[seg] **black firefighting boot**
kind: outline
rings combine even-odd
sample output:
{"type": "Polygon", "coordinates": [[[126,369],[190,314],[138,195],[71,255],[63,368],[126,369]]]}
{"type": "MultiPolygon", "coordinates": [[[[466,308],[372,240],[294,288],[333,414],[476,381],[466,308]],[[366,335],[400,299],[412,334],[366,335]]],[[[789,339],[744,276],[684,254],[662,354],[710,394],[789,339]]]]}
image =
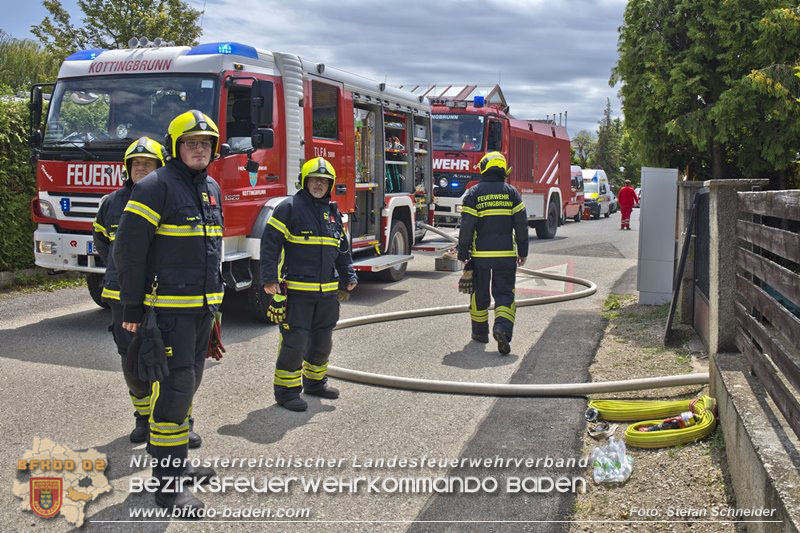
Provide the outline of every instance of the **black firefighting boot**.
{"type": "Polygon", "coordinates": [[[129,438],[132,443],[140,443],[148,441],[149,431],[149,417],[137,414],[135,416],[135,427],[130,434],[129,438]]]}
{"type": "Polygon", "coordinates": [[[321,380],[317,380],[307,379],[304,375],[303,380],[303,390],[305,394],[319,397],[327,399],[335,399],[339,398],[339,390],[333,387],[328,386],[326,377],[321,380]]]}
{"type": "Polygon", "coordinates": [[[216,472],[212,467],[198,466],[192,466],[190,462],[184,470],[181,477],[187,478],[191,478],[194,484],[204,485],[209,483],[213,477],[218,477],[216,472]]]}
{"type": "Polygon", "coordinates": [[[277,401],[278,405],[292,411],[298,412],[302,412],[307,410],[308,406],[306,401],[299,397],[295,397],[289,399],[277,401]]]}
{"type": "Polygon", "coordinates": [[[155,495],[155,502],[157,506],[168,509],[172,518],[191,519],[199,519],[202,511],[206,505],[194,495],[189,487],[192,484],[188,482],[180,483],[180,476],[162,476],[155,476],[160,482],[159,488],[155,495]]]}
{"type": "Polygon", "coordinates": [[[200,447],[202,443],[202,439],[199,434],[195,433],[193,430],[194,423],[194,419],[190,417],[189,422],[188,447],[191,449],[195,449],[200,447]]]}
{"type": "Polygon", "coordinates": [[[510,345],[510,339],[509,335],[505,332],[496,328],[493,332],[494,339],[497,341],[498,346],[498,350],[500,354],[505,355],[509,354],[511,350],[510,345]]]}
{"type": "Polygon", "coordinates": [[[476,341],[477,342],[487,344],[489,341],[488,334],[484,334],[476,333],[473,332],[471,336],[472,340],[476,341]]]}

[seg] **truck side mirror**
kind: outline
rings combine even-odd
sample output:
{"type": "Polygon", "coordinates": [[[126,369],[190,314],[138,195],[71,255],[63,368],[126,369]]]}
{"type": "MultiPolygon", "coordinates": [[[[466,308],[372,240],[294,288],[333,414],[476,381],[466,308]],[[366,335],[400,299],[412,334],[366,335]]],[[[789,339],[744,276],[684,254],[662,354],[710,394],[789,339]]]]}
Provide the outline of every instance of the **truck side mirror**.
{"type": "Polygon", "coordinates": [[[251,144],[254,149],[268,149],[273,147],[274,143],[274,131],[270,128],[259,128],[254,129],[251,135],[251,144]]]}
{"type": "Polygon", "coordinates": [[[273,95],[274,87],[272,82],[263,80],[254,80],[251,89],[251,119],[255,128],[271,128],[273,123],[273,95]]]}
{"type": "Polygon", "coordinates": [[[42,141],[42,135],[40,129],[42,117],[43,105],[43,100],[42,89],[38,86],[34,86],[31,91],[29,106],[30,116],[30,143],[31,147],[38,147],[42,141]]]}

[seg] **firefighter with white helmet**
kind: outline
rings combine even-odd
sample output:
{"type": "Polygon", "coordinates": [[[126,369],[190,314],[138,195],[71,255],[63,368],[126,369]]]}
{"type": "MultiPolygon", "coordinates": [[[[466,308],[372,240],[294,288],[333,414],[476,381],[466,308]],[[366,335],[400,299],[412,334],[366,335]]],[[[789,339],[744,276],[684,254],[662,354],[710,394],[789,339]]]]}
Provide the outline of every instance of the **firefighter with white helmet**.
{"type": "Polygon", "coordinates": [[[280,406],[293,411],[306,411],[307,405],[300,392],[329,399],[337,399],[340,391],[327,385],[326,373],[332,345],[332,331],[339,318],[339,303],[336,295],[340,290],[349,293],[355,286],[357,281],[348,244],[336,203],[329,200],[337,178],[333,166],[325,158],[317,157],[307,161],[302,167],[300,175],[300,190],[291,198],[279,204],[270,218],[262,236],[261,247],[261,278],[265,291],[274,297],[267,314],[278,323],[281,339],[273,382],[274,397],[280,406]]]}
{"type": "Polygon", "coordinates": [[[515,316],[514,290],[517,266],[524,266],[528,253],[528,227],[525,206],[517,189],[504,181],[511,171],[501,152],[488,152],[478,164],[481,174],[480,181],[466,193],[463,203],[458,249],[458,260],[468,262],[459,284],[459,291],[471,294],[470,314],[472,327],[472,340],[488,344],[489,323],[490,289],[495,301],[495,319],[492,331],[500,353],[509,354],[515,316]]]}
{"type": "Polygon", "coordinates": [[[171,509],[184,518],[197,518],[204,505],[180,479],[186,477],[202,484],[216,475],[212,468],[192,467],[187,460],[193,395],[201,382],[212,326],[212,316],[221,304],[224,290],[220,273],[223,223],[219,185],[205,171],[219,149],[219,131],[212,119],[199,111],[193,110],[178,115],[170,122],[165,140],[167,163],[137,183],[124,210],[112,253],[119,273],[120,301],[123,307],[122,327],[135,335],[128,352],[136,359],[140,378],[150,384],[150,405],[148,451],[157,462],[152,475],[160,482],[155,504],[171,509]]]}

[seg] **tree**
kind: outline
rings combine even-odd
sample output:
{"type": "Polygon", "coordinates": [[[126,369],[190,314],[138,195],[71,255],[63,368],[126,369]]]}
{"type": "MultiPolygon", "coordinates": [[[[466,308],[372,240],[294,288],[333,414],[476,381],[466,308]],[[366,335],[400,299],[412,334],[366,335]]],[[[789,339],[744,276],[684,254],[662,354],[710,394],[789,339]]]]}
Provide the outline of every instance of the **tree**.
{"type": "Polygon", "coordinates": [[[608,177],[611,185],[618,185],[621,179],[621,174],[620,170],[621,162],[621,152],[620,145],[622,137],[622,122],[619,118],[613,119],[610,101],[607,98],[607,103],[603,117],[599,123],[597,135],[597,139],[591,159],[591,166],[603,169],[608,177]]]}
{"type": "Polygon", "coordinates": [[[800,57],[800,14],[794,0],[677,0],[657,2],[650,0],[629,0],[619,38],[619,58],[610,80],[612,84],[621,83],[620,94],[627,123],[635,146],[640,148],[643,161],[657,166],[677,166],[685,173],[693,176],[720,178],[782,171],[796,152],[799,139],[795,133],[797,121],[790,101],[791,89],[784,85],[776,87],[777,76],[788,71],[778,65],[795,65],[800,57]]]}
{"type": "Polygon", "coordinates": [[[34,41],[30,40],[15,39],[0,29],[0,84],[9,87],[13,93],[26,92],[30,89],[30,85],[36,82],[50,82],[56,78],[59,67],[59,62],[57,58],[34,41]]]}
{"type": "Polygon", "coordinates": [[[588,168],[588,162],[592,155],[595,147],[595,139],[593,134],[586,130],[580,130],[570,142],[575,154],[575,158],[574,163],[584,168],[588,168]]]}
{"type": "Polygon", "coordinates": [[[139,0],[135,2],[128,0],[78,0],[78,5],[83,13],[83,26],[77,27],[72,23],[69,13],[63,7],[60,0],[44,0],[43,4],[50,14],[39,25],[31,27],[31,32],[54,54],[61,59],[78,50],[96,48],[126,48],[131,37],[161,38],[179,45],[194,45],[203,31],[198,22],[201,13],[182,0],[139,0]]]}

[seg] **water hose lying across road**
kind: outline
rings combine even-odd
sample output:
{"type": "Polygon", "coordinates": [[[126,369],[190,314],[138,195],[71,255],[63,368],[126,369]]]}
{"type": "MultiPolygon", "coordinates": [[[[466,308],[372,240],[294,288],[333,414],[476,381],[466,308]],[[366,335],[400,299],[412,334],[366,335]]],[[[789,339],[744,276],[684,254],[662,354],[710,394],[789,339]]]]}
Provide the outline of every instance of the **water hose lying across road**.
{"type": "MultiPolygon", "coordinates": [[[[331,377],[359,383],[417,391],[496,396],[535,397],[571,397],[597,393],[616,392],[702,384],[708,383],[709,373],[699,373],[605,382],[560,384],[502,384],[448,381],[410,378],[371,373],[329,365],[327,373],[331,377]]],[[[353,327],[392,321],[469,312],[469,305],[455,305],[377,314],[340,320],[335,329],[340,330],[353,327]]],[[[518,271],[538,278],[568,282],[586,287],[578,291],[559,295],[528,298],[515,301],[517,308],[522,307],[569,301],[590,296],[596,293],[597,287],[593,282],[581,278],[556,274],[519,267],[518,271]]],[[[423,228],[455,242],[451,236],[432,226],[421,224],[423,228]]]]}

